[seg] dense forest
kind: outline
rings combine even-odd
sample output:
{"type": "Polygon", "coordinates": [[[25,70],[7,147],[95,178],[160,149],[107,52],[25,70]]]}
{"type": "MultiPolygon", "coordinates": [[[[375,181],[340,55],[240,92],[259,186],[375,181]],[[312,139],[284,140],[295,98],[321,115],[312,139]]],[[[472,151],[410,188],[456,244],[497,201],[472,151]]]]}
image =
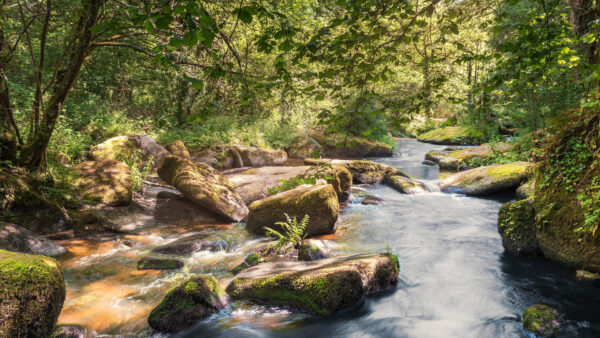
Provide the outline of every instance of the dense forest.
{"type": "MultiPolygon", "coordinates": [[[[217,336],[283,333],[302,336],[327,332],[334,336],[514,336],[528,331],[539,336],[596,336],[600,334],[598,312],[581,310],[598,299],[600,259],[600,2],[589,0],[284,0],[278,1],[130,0],[0,0],[0,337],[16,337],[172,334],[190,327],[187,332],[217,336]],[[567,293],[553,297],[543,290],[542,279],[481,289],[482,298],[508,292],[518,294],[496,306],[517,317],[516,324],[499,324],[493,329],[475,320],[474,313],[464,312],[465,322],[452,331],[446,315],[433,313],[441,328],[419,331],[421,324],[384,328],[338,329],[353,318],[348,312],[372,311],[375,316],[411,282],[425,286],[432,261],[444,261],[466,246],[479,252],[495,252],[486,263],[501,270],[505,279],[515,281],[544,275],[567,293]],[[431,221],[440,228],[417,236],[453,238],[464,246],[438,247],[405,242],[408,221],[425,230],[431,221]],[[496,241],[481,248],[470,233],[442,229],[459,219],[496,241]],[[368,298],[369,310],[352,305],[366,295],[390,288],[392,296],[368,298]],[[420,245],[432,252],[445,251],[449,254],[428,260],[411,250],[420,245]],[[252,310],[255,303],[287,309],[276,313],[252,310]],[[296,313],[321,318],[328,324],[293,317],[296,313]],[[558,298],[581,300],[581,308],[558,298]],[[346,308],[343,317],[327,317],[346,308]],[[525,263],[538,269],[523,273],[525,263]]],[[[461,273],[470,276],[491,274],[468,266],[461,273]]],[[[401,319],[415,315],[404,307],[393,314],[401,319]]],[[[433,297],[434,287],[410,298],[433,297]]],[[[460,298],[443,298],[446,307],[456,305],[460,298]]],[[[469,292],[449,287],[446,294],[469,292]]]]}

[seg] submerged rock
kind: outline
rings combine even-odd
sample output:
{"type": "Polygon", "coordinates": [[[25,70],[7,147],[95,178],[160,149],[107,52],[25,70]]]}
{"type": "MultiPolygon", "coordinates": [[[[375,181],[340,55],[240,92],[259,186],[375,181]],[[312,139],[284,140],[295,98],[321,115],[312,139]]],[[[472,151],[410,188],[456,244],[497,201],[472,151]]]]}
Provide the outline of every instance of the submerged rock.
{"type": "Polygon", "coordinates": [[[90,157],[94,160],[99,161],[109,159],[119,161],[132,158],[136,150],[140,152],[142,156],[141,160],[145,163],[152,158],[153,160],[153,168],[158,168],[164,159],[168,154],[167,150],[159,144],[151,137],[143,135],[137,135],[135,136],[117,136],[95,146],[90,151],[90,157]]]}
{"type": "Polygon", "coordinates": [[[478,144],[483,135],[482,133],[470,127],[456,126],[449,126],[444,128],[436,129],[420,135],[416,138],[420,141],[437,144],[452,145],[461,145],[478,144]]]}
{"type": "Polygon", "coordinates": [[[387,144],[381,142],[370,140],[366,138],[357,136],[350,136],[346,138],[345,135],[339,135],[313,135],[313,138],[322,146],[321,150],[321,154],[330,158],[354,158],[377,157],[387,157],[393,155],[393,147],[387,144]]]}
{"type": "Polygon", "coordinates": [[[560,327],[560,319],[557,311],[547,305],[537,304],[526,309],[523,314],[523,328],[537,336],[544,337],[551,337],[555,335],[560,327]]]}
{"type": "Polygon", "coordinates": [[[172,185],[180,191],[186,198],[204,208],[238,222],[244,219],[248,213],[248,209],[240,196],[235,190],[231,182],[224,176],[206,164],[194,162],[190,160],[171,155],[166,157],[158,171],[159,176],[168,183],[172,185]]]}
{"type": "Polygon", "coordinates": [[[286,221],[285,213],[291,218],[295,217],[299,223],[305,215],[309,214],[309,221],[304,233],[309,237],[327,234],[335,232],[335,224],[338,218],[339,204],[336,193],[331,185],[327,185],[307,186],[301,186],[291,190],[280,193],[259,201],[253,202],[249,207],[250,211],[246,223],[246,228],[249,232],[257,234],[264,235],[265,231],[264,227],[270,227],[276,230],[280,231],[282,228],[274,223],[286,221]]]}
{"type": "Polygon", "coordinates": [[[304,311],[321,315],[328,315],[351,306],[364,296],[388,288],[397,282],[399,270],[399,265],[396,257],[389,254],[373,254],[371,255],[360,255],[325,259],[311,262],[274,262],[262,264],[248,269],[237,275],[228,286],[226,290],[233,299],[249,300],[272,305],[292,307],[304,311]]]}
{"type": "Polygon", "coordinates": [[[188,159],[190,158],[190,154],[185,146],[185,144],[180,140],[178,140],[165,145],[165,149],[173,155],[188,159]]]}
{"type": "Polygon", "coordinates": [[[482,167],[469,170],[452,175],[444,179],[440,183],[440,189],[445,192],[478,196],[483,195],[487,195],[506,190],[515,189],[530,176],[533,165],[526,162],[514,162],[506,164],[482,167]]]}
{"type": "Polygon", "coordinates": [[[47,337],[52,333],[65,299],[65,285],[63,271],[57,261],[51,258],[44,256],[16,253],[0,250],[0,335],[4,337],[47,337]]]}
{"type": "Polygon", "coordinates": [[[527,199],[534,196],[535,192],[535,180],[536,179],[532,178],[525,183],[518,187],[516,191],[517,198],[518,200],[522,200],[527,199]]]}
{"type": "Polygon", "coordinates": [[[52,241],[36,234],[25,228],[12,224],[7,223],[0,221],[0,249],[25,253],[38,254],[49,256],[56,256],[65,253],[67,250],[52,241]]]}
{"type": "Polygon", "coordinates": [[[114,205],[124,205],[130,203],[132,199],[133,189],[133,180],[130,168],[124,163],[109,159],[98,161],[90,161],[77,164],[76,169],[80,176],[76,180],[75,184],[78,188],[83,190],[84,198],[105,204],[114,205]]]}
{"type": "Polygon", "coordinates": [[[386,184],[394,189],[399,192],[406,194],[413,194],[426,192],[430,191],[425,184],[402,176],[395,175],[393,176],[388,176],[385,181],[386,184]]]}
{"type": "Polygon", "coordinates": [[[143,257],[137,261],[137,270],[146,270],[159,269],[163,270],[168,269],[179,269],[183,267],[184,263],[180,260],[165,258],[143,257]]]}
{"type": "Polygon", "coordinates": [[[534,256],[541,253],[538,243],[536,235],[535,212],[533,208],[533,201],[530,199],[513,202],[509,202],[504,204],[500,210],[498,218],[498,231],[501,235],[504,248],[507,253],[525,256],[534,256]]]}
{"type": "Polygon", "coordinates": [[[180,331],[217,312],[228,304],[229,298],[226,293],[222,290],[217,281],[214,277],[206,275],[195,275],[188,278],[184,281],[167,292],[164,298],[151,312],[148,318],[148,322],[151,328],[160,332],[172,333],[180,331]]]}
{"type": "Polygon", "coordinates": [[[213,251],[213,252],[226,250],[227,244],[226,242],[222,240],[207,240],[205,235],[200,234],[196,235],[190,235],[153,249],[152,252],[164,254],[181,255],[187,255],[201,251],[213,251]]]}

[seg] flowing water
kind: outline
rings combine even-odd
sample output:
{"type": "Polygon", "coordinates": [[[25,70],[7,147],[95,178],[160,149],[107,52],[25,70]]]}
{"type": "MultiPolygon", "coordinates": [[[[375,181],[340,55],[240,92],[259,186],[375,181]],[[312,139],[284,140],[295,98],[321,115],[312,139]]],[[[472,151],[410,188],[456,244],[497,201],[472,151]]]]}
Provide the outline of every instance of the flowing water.
{"type": "MultiPolygon", "coordinates": [[[[280,308],[260,306],[239,302],[178,335],[182,337],[269,337],[273,336],[298,337],[342,336],[347,337],[528,337],[520,321],[520,315],[527,306],[537,303],[553,305],[563,316],[563,328],[560,337],[600,337],[600,294],[597,288],[574,281],[573,271],[542,259],[525,259],[506,256],[496,229],[497,214],[502,203],[515,197],[511,195],[487,199],[440,193],[436,187],[440,174],[437,168],[421,164],[427,152],[442,147],[400,138],[394,157],[375,160],[397,167],[422,180],[432,189],[431,193],[403,195],[385,186],[368,187],[356,192],[340,217],[336,234],[328,237],[343,246],[335,254],[348,254],[392,251],[399,256],[401,266],[400,281],[395,288],[366,298],[352,308],[330,317],[318,318],[280,308]],[[385,205],[366,206],[359,203],[366,193],[384,199],[385,205]]],[[[66,271],[67,297],[59,322],[84,325],[90,334],[159,336],[147,329],[146,319],[149,312],[160,300],[165,291],[177,281],[182,272],[136,271],[135,266],[138,257],[156,246],[179,237],[190,228],[152,229],[139,235],[124,236],[101,241],[67,241],[63,243],[72,254],[62,261],[66,271]]],[[[200,252],[187,259],[185,270],[194,273],[212,273],[225,285],[231,276],[227,274],[261,240],[246,234],[241,224],[195,229],[228,242],[228,251],[217,253],[200,252]]]]}

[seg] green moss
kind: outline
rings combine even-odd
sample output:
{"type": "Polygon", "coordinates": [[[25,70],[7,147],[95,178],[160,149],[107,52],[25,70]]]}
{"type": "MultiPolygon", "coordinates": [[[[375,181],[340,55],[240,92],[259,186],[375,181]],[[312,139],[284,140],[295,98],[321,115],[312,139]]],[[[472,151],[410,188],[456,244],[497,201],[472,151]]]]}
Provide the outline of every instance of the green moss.
{"type": "Polygon", "coordinates": [[[420,135],[417,138],[418,140],[428,142],[442,144],[448,144],[465,145],[478,143],[483,138],[483,134],[479,131],[471,127],[455,126],[450,126],[444,128],[436,129],[420,135]]]}
{"type": "Polygon", "coordinates": [[[515,163],[510,163],[499,165],[492,166],[486,170],[486,174],[490,176],[502,178],[500,177],[508,177],[519,176],[530,171],[531,165],[525,162],[513,162],[515,163]]]}
{"type": "Polygon", "coordinates": [[[509,253],[527,256],[539,255],[540,251],[536,237],[535,212],[532,205],[532,199],[513,202],[505,203],[500,210],[498,218],[498,231],[501,235],[505,250],[509,253]]]}
{"type": "Polygon", "coordinates": [[[523,328],[528,331],[540,336],[549,337],[555,334],[559,325],[558,320],[558,316],[555,310],[546,305],[537,304],[539,305],[534,305],[526,309],[523,314],[523,328]]]}
{"type": "Polygon", "coordinates": [[[247,255],[245,259],[245,262],[250,265],[252,266],[261,263],[264,259],[259,254],[255,253],[250,253],[252,254],[247,255]]]}

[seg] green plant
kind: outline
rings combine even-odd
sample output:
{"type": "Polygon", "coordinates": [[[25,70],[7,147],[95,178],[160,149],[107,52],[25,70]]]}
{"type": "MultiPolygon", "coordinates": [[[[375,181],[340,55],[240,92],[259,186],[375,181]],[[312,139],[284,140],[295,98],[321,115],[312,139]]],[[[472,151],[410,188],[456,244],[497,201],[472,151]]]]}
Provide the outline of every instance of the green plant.
{"type": "Polygon", "coordinates": [[[264,227],[267,236],[276,240],[276,242],[268,247],[270,249],[274,249],[277,254],[292,247],[297,248],[301,246],[306,236],[304,232],[309,222],[309,215],[307,214],[304,216],[300,223],[298,223],[296,217],[290,218],[288,214],[285,214],[287,222],[278,222],[274,224],[281,227],[282,231],[280,232],[268,227],[264,227]]]}
{"type": "Polygon", "coordinates": [[[130,167],[133,179],[134,191],[139,191],[143,186],[144,180],[148,177],[152,170],[154,159],[154,157],[152,156],[144,162],[142,152],[140,149],[134,149],[127,156],[123,155],[119,159],[130,167]]]}
{"type": "MultiPolygon", "coordinates": [[[[306,175],[300,175],[286,180],[284,179],[278,180],[281,184],[277,186],[273,187],[267,189],[267,193],[270,195],[289,190],[304,184],[308,184],[312,185],[316,184],[318,179],[330,180],[334,178],[330,175],[328,175],[326,171],[331,168],[331,165],[320,165],[316,171],[306,175]]],[[[314,169],[314,167],[310,167],[309,172],[314,169]]]]}

